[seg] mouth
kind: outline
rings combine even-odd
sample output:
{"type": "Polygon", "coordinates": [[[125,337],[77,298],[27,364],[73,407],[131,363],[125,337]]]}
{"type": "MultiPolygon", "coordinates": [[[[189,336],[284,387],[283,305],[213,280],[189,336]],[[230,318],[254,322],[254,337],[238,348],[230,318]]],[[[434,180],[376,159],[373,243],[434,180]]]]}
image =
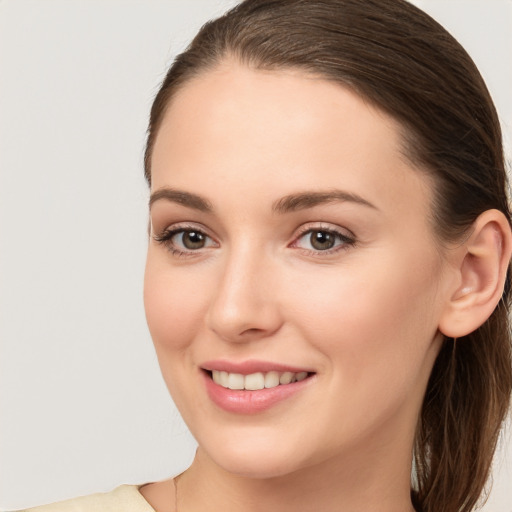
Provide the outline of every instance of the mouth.
{"type": "Polygon", "coordinates": [[[284,366],[280,368],[275,365],[258,364],[253,362],[243,365],[237,365],[222,363],[215,363],[201,368],[208,396],[215,405],[228,412],[238,414],[254,414],[263,412],[280,403],[287,402],[292,397],[298,395],[309,387],[315,380],[316,373],[304,369],[294,368],[284,366]]]}
{"type": "Polygon", "coordinates": [[[285,371],[283,372],[274,371],[264,372],[257,372],[246,375],[239,373],[234,373],[218,370],[205,370],[214,383],[226,389],[235,390],[239,390],[256,391],[265,389],[269,389],[302,381],[313,375],[313,373],[304,371],[298,372],[285,371]]]}

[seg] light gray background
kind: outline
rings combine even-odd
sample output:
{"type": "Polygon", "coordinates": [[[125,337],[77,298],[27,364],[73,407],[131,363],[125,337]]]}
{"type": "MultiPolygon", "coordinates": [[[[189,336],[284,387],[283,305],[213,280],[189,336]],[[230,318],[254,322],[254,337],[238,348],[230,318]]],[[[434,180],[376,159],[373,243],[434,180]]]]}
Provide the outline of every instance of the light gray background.
{"type": "MultiPolygon", "coordinates": [[[[0,428],[0,508],[13,509],[109,489],[122,483],[140,483],[165,478],[187,467],[195,446],[168,397],[145,324],[142,300],[142,282],[146,241],[147,191],[142,175],[142,156],[146,123],[151,100],[173,55],[182,49],[202,23],[235,2],[231,0],[106,0],[0,0],[0,428]]],[[[512,2],[508,0],[420,0],[416,1],[455,34],[478,63],[496,101],[510,148],[512,120],[512,2]]],[[[512,443],[504,438],[496,460],[495,485],[485,512],[512,512],[512,443]]]]}

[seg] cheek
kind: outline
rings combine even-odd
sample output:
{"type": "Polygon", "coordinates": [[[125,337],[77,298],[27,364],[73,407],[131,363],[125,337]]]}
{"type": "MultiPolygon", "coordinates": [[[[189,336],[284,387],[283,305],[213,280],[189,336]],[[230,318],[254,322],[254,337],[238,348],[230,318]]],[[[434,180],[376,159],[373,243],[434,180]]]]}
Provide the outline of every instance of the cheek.
{"type": "Polygon", "coordinates": [[[170,266],[164,255],[152,253],[151,248],[149,249],[144,280],[144,303],[147,322],[157,356],[162,375],[169,391],[177,407],[183,412],[187,411],[187,404],[196,403],[192,388],[183,384],[188,381],[193,370],[190,347],[200,328],[207,302],[207,293],[197,285],[198,280],[170,266]]]}
{"type": "Polygon", "coordinates": [[[303,331],[308,339],[331,360],[331,364],[343,367],[343,376],[349,375],[351,380],[359,380],[364,375],[367,382],[371,382],[368,373],[387,375],[391,379],[412,378],[424,361],[425,356],[437,331],[438,302],[436,282],[439,278],[435,257],[418,261],[415,254],[392,254],[385,258],[381,253],[380,258],[372,257],[367,259],[373,262],[360,260],[358,264],[330,270],[330,274],[303,284],[307,294],[295,294],[296,299],[303,302],[296,307],[303,331]]]}
{"type": "Polygon", "coordinates": [[[390,418],[414,418],[418,411],[437,351],[436,336],[436,292],[432,277],[410,265],[406,266],[383,265],[378,273],[368,279],[368,271],[360,273],[354,271],[347,275],[322,281],[324,286],[309,284],[305,289],[314,290],[297,309],[302,333],[311,345],[324,355],[325,370],[331,395],[335,397],[324,411],[325,417],[332,419],[326,423],[336,426],[334,437],[339,430],[355,433],[362,438],[371,430],[389,421],[389,425],[398,425],[390,418]]]}
{"type": "Polygon", "coordinates": [[[159,357],[162,351],[178,351],[187,347],[201,323],[207,304],[207,295],[203,286],[199,289],[197,276],[190,275],[186,272],[174,271],[161,255],[152,253],[151,248],[148,255],[144,280],[144,301],[147,323],[159,357]]]}

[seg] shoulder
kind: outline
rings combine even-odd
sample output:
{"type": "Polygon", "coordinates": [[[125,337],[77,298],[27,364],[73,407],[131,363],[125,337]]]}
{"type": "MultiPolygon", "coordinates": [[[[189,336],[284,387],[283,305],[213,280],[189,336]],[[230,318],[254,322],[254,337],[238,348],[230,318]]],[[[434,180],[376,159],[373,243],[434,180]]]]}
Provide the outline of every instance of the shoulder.
{"type": "Polygon", "coordinates": [[[154,510],[144,498],[139,491],[139,486],[133,485],[122,485],[109,492],[92,494],[48,505],[41,506],[24,510],[18,512],[120,512],[154,512],[154,510]]]}

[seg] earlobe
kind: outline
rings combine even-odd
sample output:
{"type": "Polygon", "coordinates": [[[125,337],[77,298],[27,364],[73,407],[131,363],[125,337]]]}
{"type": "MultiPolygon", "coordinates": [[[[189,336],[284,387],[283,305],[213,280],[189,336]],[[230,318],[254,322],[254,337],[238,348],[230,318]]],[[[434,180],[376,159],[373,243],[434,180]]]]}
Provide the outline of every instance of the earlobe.
{"type": "Polygon", "coordinates": [[[475,221],[469,238],[456,250],[458,254],[456,270],[458,274],[457,287],[450,293],[449,298],[440,320],[439,329],[445,336],[457,338],[464,336],[474,331],[486,321],[495,309],[502,295],[512,249],[512,238],[510,225],[504,214],[497,210],[486,210],[475,221]]]}

